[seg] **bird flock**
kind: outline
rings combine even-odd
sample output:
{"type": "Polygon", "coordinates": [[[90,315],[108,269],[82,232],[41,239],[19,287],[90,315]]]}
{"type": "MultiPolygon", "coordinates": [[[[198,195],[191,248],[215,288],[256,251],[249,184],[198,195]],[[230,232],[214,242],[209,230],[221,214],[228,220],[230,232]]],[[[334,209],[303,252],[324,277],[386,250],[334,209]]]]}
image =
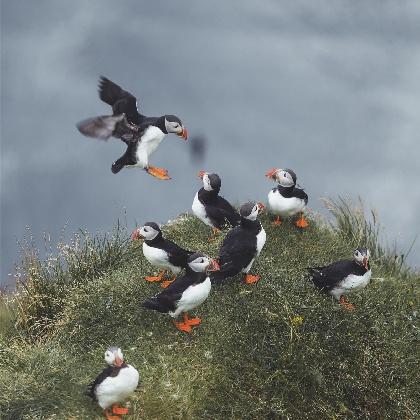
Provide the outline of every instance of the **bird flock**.
{"type": "MultiPolygon", "coordinates": [[[[219,250],[217,258],[211,258],[203,253],[184,249],[174,242],[163,237],[162,231],[156,222],[148,222],[134,230],[131,236],[132,241],[142,240],[143,255],[150,264],[160,270],[158,275],[144,277],[147,282],[160,282],[163,290],[145,301],[142,307],[167,314],[172,318],[173,325],[180,331],[188,333],[202,322],[198,317],[190,317],[189,312],[201,305],[209,296],[212,286],[225,282],[230,278],[241,274],[245,284],[252,285],[260,280],[260,276],[252,273],[252,266],[260,254],[267,240],[266,232],[258,219],[259,214],[267,208],[263,203],[245,202],[238,210],[219,194],[221,187],[221,178],[215,173],[200,171],[199,176],[203,184],[193,198],[192,213],[211,229],[208,240],[213,241],[221,230],[228,230],[219,250]]],[[[99,98],[112,107],[112,115],[98,116],[84,120],[77,124],[78,130],[85,136],[106,140],[114,137],[123,141],[127,146],[124,154],[110,166],[114,175],[126,167],[139,167],[157,179],[166,180],[170,179],[167,169],[151,166],[149,158],[167,134],[172,133],[187,141],[188,131],[180,119],[172,114],[159,117],[147,117],[139,112],[136,97],[105,77],[99,77],[99,98]]],[[[120,347],[109,347],[104,354],[107,366],[89,386],[87,394],[94,399],[103,410],[107,420],[119,419],[129,411],[120,405],[138,387],[139,373],[133,366],[126,364],[120,347]]],[[[369,263],[370,253],[366,247],[359,247],[354,252],[353,259],[340,260],[329,265],[308,268],[308,278],[321,290],[334,296],[345,310],[353,310],[354,306],[345,299],[344,295],[348,292],[365,287],[370,282],[371,272],[369,263]]],[[[310,225],[304,215],[309,197],[297,183],[296,173],[290,169],[273,168],[265,173],[266,177],[275,182],[276,186],[268,192],[267,209],[274,216],[273,225],[277,227],[290,218],[298,229],[305,229],[310,225]]]]}

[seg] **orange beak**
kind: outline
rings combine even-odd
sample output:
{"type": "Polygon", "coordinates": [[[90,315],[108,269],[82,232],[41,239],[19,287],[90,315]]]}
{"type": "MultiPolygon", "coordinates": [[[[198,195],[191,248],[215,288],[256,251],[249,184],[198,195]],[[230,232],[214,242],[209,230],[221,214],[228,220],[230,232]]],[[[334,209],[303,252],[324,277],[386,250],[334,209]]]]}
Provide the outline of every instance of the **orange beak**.
{"type": "Polygon", "coordinates": [[[214,271],[218,271],[220,270],[220,266],[216,260],[214,259],[213,258],[210,262],[209,267],[208,265],[207,271],[213,272],[214,271]]]}
{"type": "Polygon", "coordinates": [[[134,230],[131,235],[131,240],[139,240],[143,239],[143,237],[140,233],[140,229],[138,228],[134,230]]]}
{"type": "Polygon", "coordinates": [[[258,204],[258,207],[260,212],[264,211],[265,207],[260,201],[258,204]]]}
{"type": "Polygon", "coordinates": [[[188,131],[184,126],[182,131],[183,132],[181,132],[177,134],[178,136],[184,138],[182,139],[187,140],[188,136],[188,131]]]}
{"type": "Polygon", "coordinates": [[[123,364],[123,360],[117,355],[115,358],[115,360],[114,364],[118,367],[119,367],[123,364]]]}
{"type": "Polygon", "coordinates": [[[363,262],[363,266],[364,266],[367,271],[368,269],[368,258],[366,257],[364,257],[363,262]]]}
{"type": "Polygon", "coordinates": [[[200,171],[198,174],[199,178],[202,179],[206,173],[205,171],[200,171]]]}
{"type": "Polygon", "coordinates": [[[274,179],[276,174],[278,170],[277,168],[274,168],[266,172],[265,176],[269,178],[270,178],[274,179]]]}

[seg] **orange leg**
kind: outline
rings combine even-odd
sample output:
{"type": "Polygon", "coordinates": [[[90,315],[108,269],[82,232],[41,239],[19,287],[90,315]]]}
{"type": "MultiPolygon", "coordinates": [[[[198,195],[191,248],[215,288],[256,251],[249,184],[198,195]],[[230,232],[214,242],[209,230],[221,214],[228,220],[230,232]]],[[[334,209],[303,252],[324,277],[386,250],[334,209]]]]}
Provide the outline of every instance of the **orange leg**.
{"type": "Polygon", "coordinates": [[[349,302],[346,301],[344,296],[342,295],[340,298],[339,302],[341,306],[345,309],[349,311],[351,311],[355,309],[355,306],[349,302]]]}
{"type": "Polygon", "coordinates": [[[128,408],[122,407],[117,403],[112,405],[112,410],[113,414],[121,415],[128,414],[129,410],[128,408]]]}
{"type": "Polygon", "coordinates": [[[216,228],[213,227],[212,230],[212,234],[208,239],[209,242],[211,242],[216,239],[216,236],[220,233],[220,229],[216,228]]]}
{"type": "Polygon", "coordinates": [[[309,225],[307,221],[304,217],[303,212],[300,215],[299,219],[295,222],[296,226],[303,229],[308,227],[309,225]]]}
{"type": "Polygon", "coordinates": [[[178,330],[189,333],[191,332],[191,326],[187,324],[184,323],[186,322],[179,322],[175,320],[172,321],[174,325],[178,330]]]}
{"type": "Polygon", "coordinates": [[[195,326],[200,324],[201,323],[201,319],[199,318],[188,318],[188,312],[185,312],[183,315],[184,324],[191,326],[195,326]]]}
{"type": "Polygon", "coordinates": [[[152,166],[149,165],[147,169],[146,169],[149,174],[157,178],[162,180],[166,180],[171,179],[168,175],[168,171],[165,169],[152,166]]]}
{"type": "Polygon", "coordinates": [[[164,270],[160,272],[159,272],[158,276],[151,276],[145,277],[145,280],[149,282],[157,282],[162,281],[165,274],[165,270],[164,270]]]}
{"type": "Polygon", "coordinates": [[[274,222],[273,223],[274,225],[278,225],[282,224],[282,222],[280,216],[277,216],[274,222]]]}
{"type": "Polygon", "coordinates": [[[170,280],[166,280],[161,283],[161,287],[164,288],[166,288],[175,281],[176,277],[177,276],[173,276],[170,280]]]}
{"type": "Polygon", "coordinates": [[[121,416],[117,415],[113,415],[111,411],[109,409],[105,409],[107,410],[104,410],[104,415],[107,420],[121,420],[121,416]]]}
{"type": "Polygon", "coordinates": [[[258,275],[253,275],[247,274],[244,279],[246,284],[251,284],[255,283],[260,280],[260,276],[258,275]]]}

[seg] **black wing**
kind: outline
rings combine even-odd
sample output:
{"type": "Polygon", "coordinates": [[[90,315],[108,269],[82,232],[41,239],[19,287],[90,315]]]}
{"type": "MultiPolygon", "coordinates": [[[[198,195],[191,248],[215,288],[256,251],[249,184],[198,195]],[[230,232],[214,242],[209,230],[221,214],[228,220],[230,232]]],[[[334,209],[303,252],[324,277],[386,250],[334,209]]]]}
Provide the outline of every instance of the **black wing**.
{"type": "Polygon", "coordinates": [[[317,287],[329,290],[336,286],[338,284],[346,277],[354,272],[354,261],[348,260],[341,260],[326,266],[314,267],[308,268],[311,279],[317,287]]]}
{"type": "Polygon", "coordinates": [[[295,187],[293,192],[293,196],[300,199],[304,200],[305,204],[309,203],[308,202],[308,196],[302,188],[295,187]]]}
{"type": "Polygon", "coordinates": [[[137,101],[135,96],[124,90],[119,86],[103,76],[101,76],[99,82],[99,95],[101,100],[112,106],[114,115],[125,114],[129,122],[134,124],[139,125],[144,118],[144,116],[139,113],[137,109],[137,101]]]}
{"type": "Polygon", "coordinates": [[[168,253],[169,258],[169,262],[175,266],[180,267],[187,268],[187,261],[188,257],[194,253],[193,251],[186,250],[181,247],[175,243],[169,240],[165,239],[164,243],[162,248],[168,253]]]}
{"type": "Polygon", "coordinates": [[[115,368],[111,366],[108,366],[97,376],[95,380],[88,385],[85,394],[92,398],[96,401],[95,388],[101,383],[108,377],[111,376],[115,376],[114,371],[115,368]]]}
{"type": "Polygon", "coordinates": [[[217,228],[222,228],[227,222],[232,226],[238,225],[240,221],[240,216],[234,208],[227,200],[222,197],[218,196],[216,200],[210,204],[206,204],[206,212],[208,216],[217,228]]]}

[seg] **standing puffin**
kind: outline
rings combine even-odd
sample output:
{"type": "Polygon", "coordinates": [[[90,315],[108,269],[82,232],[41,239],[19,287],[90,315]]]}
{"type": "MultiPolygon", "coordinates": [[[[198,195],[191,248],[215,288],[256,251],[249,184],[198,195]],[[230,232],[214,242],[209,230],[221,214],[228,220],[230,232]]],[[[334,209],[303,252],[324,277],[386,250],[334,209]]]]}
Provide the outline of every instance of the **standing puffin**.
{"type": "Polygon", "coordinates": [[[166,270],[170,270],[174,276],[171,280],[164,281],[160,284],[164,288],[168,287],[182,270],[187,268],[187,259],[194,252],[183,249],[173,242],[163,237],[162,232],[158,225],[153,222],[148,222],[143,227],[135,229],[131,236],[131,240],[144,239],[143,246],[143,253],[148,262],[162,270],[157,276],[149,276],[144,279],[150,282],[154,282],[163,280],[166,270]]]}
{"type": "Polygon", "coordinates": [[[107,349],[105,353],[105,360],[108,365],[88,387],[86,394],[95,400],[104,411],[105,417],[109,420],[116,420],[121,418],[120,415],[128,413],[128,409],[120,406],[119,403],[123,401],[133,393],[138,386],[139,378],[139,372],[132,366],[125,363],[121,349],[113,346],[107,349]],[[112,405],[112,410],[109,409],[112,405]]]}
{"type": "Polygon", "coordinates": [[[370,253],[367,248],[362,247],[355,249],[353,260],[341,260],[326,266],[308,268],[310,278],[317,287],[335,297],[346,310],[354,310],[354,305],[346,301],[344,297],[344,293],[363,288],[369,283],[371,276],[371,271],[369,263],[370,253]]]}
{"type": "Polygon", "coordinates": [[[99,93],[100,99],[111,106],[113,110],[113,116],[100,116],[84,120],[77,124],[78,131],[87,136],[107,140],[112,136],[120,139],[127,144],[127,149],[123,156],[113,163],[111,169],[113,173],[117,173],[125,166],[139,167],[144,169],[151,175],[159,179],[170,179],[167,170],[149,165],[149,158],[162,141],[166,134],[174,133],[186,140],[187,136],[187,131],[179,118],[173,115],[164,115],[160,117],[147,117],[139,113],[137,109],[137,100],[133,95],[101,75],[99,83],[99,93]]]}
{"type": "Polygon", "coordinates": [[[173,322],[176,328],[187,333],[191,332],[191,327],[201,324],[201,318],[188,319],[188,312],[203,303],[209,295],[211,288],[211,283],[207,272],[219,270],[220,267],[216,261],[211,259],[202,253],[198,252],[188,256],[188,264],[185,275],[176,279],[167,289],[147,300],[143,304],[144,308],[155,310],[162,313],[167,313],[174,319],[173,322]],[[180,322],[175,319],[183,313],[183,321],[180,322]]]}
{"type": "Polygon", "coordinates": [[[220,271],[213,273],[211,277],[212,282],[216,283],[220,282],[229,277],[232,277],[240,273],[245,273],[244,279],[247,284],[251,284],[257,282],[261,276],[248,274],[252,266],[254,261],[259,255],[266,241],[266,233],[260,222],[256,219],[258,215],[265,207],[260,203],[249,202],[242,205],[240,209],[241,220],[240,225],[235,227],[229,231],[220,248],[218,261],[220,265],[220,271]]]}
{"type": "Polygon", "coordinates": [[[302,228],[308,227],[308,223],[304,217],[303,212],[307,205],[308,201],[308,196],[303,189],[296,186],[297,177],[294,171],[290,169],[278,169],[274,168],[267,172],[266,176],[278,182],[278,186],[270,191],[268,195],[268,206],[270,211],[277,216],[274,222],[275,225],[280,225],[282,222],[280,217],[289,217],[298,214],[300,215],[299,219],[295,223],[297,227],[302,228]]]}
{"type": "Polygon", "coordinates": [[[221,186],[221,179],[217,174],[200,171],[199,176],[203,182],[203,187],[197,192],[193,201],[192,208],[193,214],[207,225],[213,228],[213,235],[217,234],[226,224],[230,224],[232,227],[238,225],[241,219],[239,214],[227,200],[220,196],[219,193],[221,186]]]}

